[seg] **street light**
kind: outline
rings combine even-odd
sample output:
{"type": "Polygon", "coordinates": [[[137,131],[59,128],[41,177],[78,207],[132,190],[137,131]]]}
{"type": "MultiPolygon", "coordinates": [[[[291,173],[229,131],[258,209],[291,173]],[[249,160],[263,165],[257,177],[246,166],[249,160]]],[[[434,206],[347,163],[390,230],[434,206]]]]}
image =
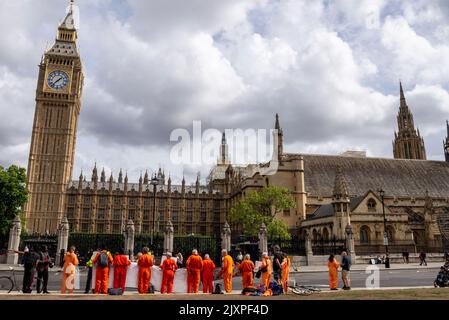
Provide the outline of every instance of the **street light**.
{"type": "Polygon", "coordinates": [[[155,224],[156,206],[156,186],[157,186],[159,181],[158,180],[155,174],[152,178],[150,183],[153,187],[153,213],[152,226],[151,241],[151,245],[153,245],[153,237],[155,229],[155,224]]]}
{"type": "Polygon", "coordinates": [[[389,258],[388,241],[388,236],[386,222],[387,222],[386,217],[384,199],[385,191],[381,189],[378,191],[380,195],[382,203],[382,207],[384,220],[384,241],[386,257],[385,260],[385,268],[390,268],[389,258]]]}

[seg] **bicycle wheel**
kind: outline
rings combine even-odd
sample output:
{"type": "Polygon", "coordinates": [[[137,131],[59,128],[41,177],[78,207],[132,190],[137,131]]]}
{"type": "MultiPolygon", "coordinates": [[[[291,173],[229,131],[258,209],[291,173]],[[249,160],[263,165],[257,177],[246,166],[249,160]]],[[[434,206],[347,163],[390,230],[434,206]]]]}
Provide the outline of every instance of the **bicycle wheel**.
{"type": "Polygon", "coordinates": [[[11,278],[5,276],[1,276],[3,277],[0,277],[0,294],[10,293],[13,290],[14,284],[11,278]]]}

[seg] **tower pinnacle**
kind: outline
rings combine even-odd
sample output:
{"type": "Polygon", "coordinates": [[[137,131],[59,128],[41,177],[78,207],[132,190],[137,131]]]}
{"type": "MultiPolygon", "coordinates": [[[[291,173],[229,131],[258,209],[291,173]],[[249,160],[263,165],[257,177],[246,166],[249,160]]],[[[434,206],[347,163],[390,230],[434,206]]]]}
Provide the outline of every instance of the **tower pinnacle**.
{"type": "Polygon", "coordinates": [[[402,84],[400,81],[400,103],[399,112],[397,117],[398,127],[398,131],[397,136],[395,133],[395,138],[393,146],[394,158],[397,159],[405,159],[426,160],[426,155],[424,141],[420,134],[419,130],[416,130],[414,123],[413,115],[410,110],[407,104],[402,84]]]}

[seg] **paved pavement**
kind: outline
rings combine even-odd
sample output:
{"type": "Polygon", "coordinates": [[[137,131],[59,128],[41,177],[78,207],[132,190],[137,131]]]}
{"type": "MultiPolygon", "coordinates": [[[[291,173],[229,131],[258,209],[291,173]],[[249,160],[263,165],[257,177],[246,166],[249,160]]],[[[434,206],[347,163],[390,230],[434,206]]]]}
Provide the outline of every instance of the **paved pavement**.
{"type": "MultiPolygon", "coordinates": [[[[378,265],[379,282],[380,288],[401,288],[424,287],[432,287],[441,264],[439,263],[428,264],[427,267],[416,264],[402,265],[392,265],[390,269],[385,269],[384,266],[378,265]]],[[[323,290],[328,290],[328,271],[323,267],[301,267],[300,272],[292,272],[290,278],[295,280],[297,284],[315,286],[323,290]]],[[[351,287],[354,289],[366,289],[368,276],[372,275],[372,271],[366,274],[366,269],[369,265],[354,265],[351,274],[351,287]]],[[[62,276],[59,269],[54,268],[50,274],[49,289],[53,294],[58,292],[60,288],[62,276]]],[[[239,294],[242,289],[241,277],[234,277],[233,284],[234,293],[239,294]]],[[[16,267],[16,280],[20,289],[23,276],[23,272],[21,267],[16,267]]],[[[84,289],[84,285],[86,281],[87,273],[85,269],[82,269],[80,275],[80,281],[82,289],[84,289]]],[[[0,276],[12,274],[8,270],[8,266],[0,265],[0,276]]],[[[133,294],[137,293],[136,289],[129,289],[128,292],[133,294]]],[[[77,293],[82,293],[83,290],[78,290],[77,293]]],[[[256,283],[261,282],[257,278],[256,283]]],[[[339,285],[342,286],[341,279],[339,285]]],[[[368,285],[373,284],[370,281],[368,285]]]]}

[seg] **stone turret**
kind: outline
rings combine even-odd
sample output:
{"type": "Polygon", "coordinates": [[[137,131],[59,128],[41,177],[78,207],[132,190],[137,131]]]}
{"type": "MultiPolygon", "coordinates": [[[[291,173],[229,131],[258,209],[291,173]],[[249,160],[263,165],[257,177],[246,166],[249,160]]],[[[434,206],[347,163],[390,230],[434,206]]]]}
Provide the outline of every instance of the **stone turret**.
{"type": "Polygon", "coordinates": [[[341,168],[342,167],[338,167],[337,170],[334,185],[332,202],[334,209],[336,222],[334,226],[336,234],[340,239],[345,239],[346,235],[345,230],[346,227],[351,224],[350,219],[350,209],[349,204],[350,202],[349,193],[346,180],[341,168]]]}

